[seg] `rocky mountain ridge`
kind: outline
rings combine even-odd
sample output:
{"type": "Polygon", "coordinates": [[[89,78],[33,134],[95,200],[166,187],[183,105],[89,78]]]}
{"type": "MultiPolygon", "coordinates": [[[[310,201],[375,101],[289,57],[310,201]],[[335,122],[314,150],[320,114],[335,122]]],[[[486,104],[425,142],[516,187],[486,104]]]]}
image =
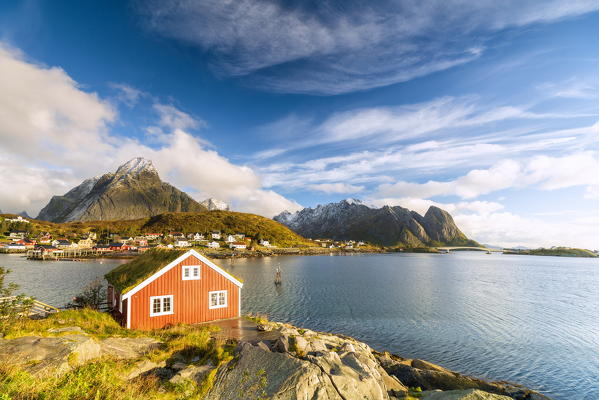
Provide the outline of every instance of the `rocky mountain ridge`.
{"type": "Polygon", "coordinates": [[[226,211],[230,211],[230,206],[225,202],[221,200],[213,198],[209,198],[199,203],[210,211],[217,210],[226,211]]]}
{"type": "Polygon", "coordinates": [[[287,226],[304,237],[315,238],[328,238],[338,240],[360,240],[387,246],[398,246],[417,247],[441,245],[479,245],[468,238],[460,230],[449,213],[432,205],[423,216],[414,211],[398,206],[385,206],[378,208],[368,206],[356,199],[349,199],[323,205],[319,205],[315,208],[305,208],[295,213],[291,213],[286,211],[274,217],[275,220],[287,226]]]}
{"type": "Polygon", "coordinates": [[[37,219],[55,222],[132,219],[142,218],[166,212],[179,212],[183,211],[196,212],[203,211],[207,209],[185,193],[171,185],[162,181],[151,161],[143,158],[137,157],[120,166],[115,172],[88,179],[62,196],[53,196],[49,203],[40,212],[37,219]]]}

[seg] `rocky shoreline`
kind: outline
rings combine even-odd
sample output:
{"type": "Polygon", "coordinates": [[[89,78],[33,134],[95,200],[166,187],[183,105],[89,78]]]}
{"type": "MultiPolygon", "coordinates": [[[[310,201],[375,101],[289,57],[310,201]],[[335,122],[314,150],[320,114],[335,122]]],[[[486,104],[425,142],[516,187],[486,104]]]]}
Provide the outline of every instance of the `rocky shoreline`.
{"type": "Polygon", "coordinates": [[[280,399],[345,400],[358,399],[391,400],[399,399],[450,400],[550,400],[546,396],[512,383],[487,381],[460,374],[420,359],[408,359],[393,354],[377,352],[364,343],[347,336],[312,331],[281,323],[262,321],[251,325],[248,332],[237,338],[227,337],[227,331],[213,333],[213,341],[225,342],[233,349],[231,357],[218,364],[199,357],[175,355],[166,360],[154,360],[149,354],[165,344],[153,337],[97,337],[76,326],[68,326],[49,330],[43,335],[25,336],[12,339],[0,339],[0,359],[9,360],[35,376],[60,375],[87,362],[99,359],[129,360],[126,369],[119,372],[125,382],[149,376],[175,385],[191,382],[206,389],[201,398],[210,399],[280,399]]]}

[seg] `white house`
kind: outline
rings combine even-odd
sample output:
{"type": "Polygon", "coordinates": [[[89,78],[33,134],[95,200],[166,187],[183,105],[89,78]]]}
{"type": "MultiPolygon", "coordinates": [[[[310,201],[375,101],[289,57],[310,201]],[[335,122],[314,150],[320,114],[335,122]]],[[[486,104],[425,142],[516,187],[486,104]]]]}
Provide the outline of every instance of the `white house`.
{"type": "Polygon", "coordinates": [[[176,240],[174,244],[175,247],[190,247],[190,243],[186,240],[176,240]]]}
{"type": "Polygon", "coordinates": [[[213,239],[220,240],[221,238],[221,233],[218,231],[213,231],[211,234],[211,238],[213,239]]]}
{"type": "Polygon", "coordinates": [[[204,235],[199,233],[195,233],[193,236],[193,240],[197,241],[204,240],[204,235]]]}
{"type": "Polygon", "coordinates": [[[271,246],[268,240],[260,240],[260,245],[267,247],[270,247],[271,246]]]}
{"type": "Polygon", "coordinates": [[[217,242],[214,241],[210,242],[207,244],[208,249],[209,248],[219,248],[220,246],[221,245],[217,242]]]}
{"type": "Polygon", "coordinates": [[[230,243],[229,246],[232,249],[239,250],[244,249],[248,248],[247,247],[246,243],[242,242],[232,242],[234,243],[230,243]]]}
{"type": "Polygon", "coordinates": [[[225,241],[228,243],[232,243],[236,241],[236,238],[232,235],[228,235],[225,241]]]}

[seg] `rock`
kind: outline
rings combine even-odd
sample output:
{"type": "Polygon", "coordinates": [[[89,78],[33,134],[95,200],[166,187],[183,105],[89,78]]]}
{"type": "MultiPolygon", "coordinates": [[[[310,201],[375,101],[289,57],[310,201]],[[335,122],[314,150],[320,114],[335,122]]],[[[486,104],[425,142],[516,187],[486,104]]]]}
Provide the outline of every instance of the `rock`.
{"type": "Polygon", "coordinates": [[[166,362],[164,361],[158,363],[148,360],[142,360],[135,365],[131,370],[125,379],[130,380],[136,378],[141,375],[145,374],[150,371],[166,367],[166,362]]]}
{"type": "Polygon", "coordinates": [[[307,361],[301,360],[284,353],[269,352],[245,342],[241,348],[237,359],[232,362],[231,366],[219,369],[213,386],[206,396],[205,400],[264,398],[271,398],[279,400],[309,399],[314,400],[343,400],[327,376],[323,373],[319,367],[307,361]]]}
{"type": "Polygon", "coordinates": [[[257,346],[266,351],[271,351],[270,346],[266,343],[263,341],[259,341],[261,342],[258,342],[257,346]]]}
{"type": "Polygon", "coordinates": [[[480,389],[490,391],[497,391],[498,387],[488,382],[456,373],[441,368],[441,370],[420,369],[392,359],[386,356],[378,356],[378,360],[387,373],[398,378],[401,383],[409,387],[420,387],[424,390],[431,390],[438,389],[442,390],[475,389],[480,389]]]}
{"type": "Polygon", "coordinates": [[[59,337],[46,337],[28,336],[0,342],[0,358],[10,360],[18,365],[23,366],[25,370],[34,374],[47,373],[61,374],[70,370],[73,366],[81,364],[92,359],[100,357],[102,353],[100,345],[93,339],[85,335],[66,335],[59,337]]]}
{"type": "Polygon", "coordinates": [[[473,389],[467,390],[456,390],[436,392],[422,392],[421,400],[512,400],[511,397],[495,394],[479,390],[473,389]]]}
{"type": "Polygon", "coordinates": [[[216,367],[211,364],[207,364],[201,366],[189,365],[180,371],[169,380],[172,383],[179,383],[185,380],[194,380],[196,383],[201,384],[207,375],[216,367]]]}
{"type": "Polygon", "coordinates": [[[261,324],[261,323],[257,325],[257,330],[262,332],[266,332],[274,330],[272,325],[267,323],[268,324],[261,324]]]}
{"type": "Polygon", "coordinates": [[[415,359],[411,361],[411,366],[418,369],[435,371],[444,372],[451,372],[446,369],[442,367],[432,363],[423,360],[417,359],[415,359]]]}
{"type": "Polygon", "coordinates": [[[307,353],[308,349],[308,342],[304,337],[300,336],[296,336],[295,338],[294,336],[295,345],[298,355],[304,355],[307,353]]]}
{"type": "Polygon", "coordinates": [[[281,335],[275,342],[273,346],[273,350],[280,353],[285,353],[289,352],[289,339],[286,335],[281,335]]]}
{"type": "Polygon", "coordinates": [[[328,352],[328,350],[324,342],[323,341],[319,339],[314,338],[310,340],[309,352],[312,353],[321,353],[328,352]]]}
{"type": "Polygon", "coordinates": [[[77,326],[70,326],[68,327],[56,328],[48,329],[48,332],[52,333],[56,333],[71,332],[83,333],[83,329],[77,326]]]}
{"type": "Polygon", "coordinates": [[[169,367],[172,369],[178,371],[182,370],[188,367],[188,364],[181,362],[176,362],[169,367]]]}
{"type": "Polygon", "coordinates": [[[308,356],[309,360],[320,367],[323,372],[329,376],[334,386],[340,395],[346,399],[362,399],[381,400],[388,399],[388,394],[386,388],[382,382],[382,378],[377,368],[378,364],[373,359],[368,362],[365,358],[359,357],[354,353],[348,353],[345,357],[341,358],[338,353],[333,352],[329,352],[320,357],[308,356]]]}
{"type": "Polygon", "coordinates": [[[135,359],[149,352],[150,351],[161,347],[162,343],[154,339],[145,337],[133,338],[110,337],[110,338],[105,339],[100,343],[103,355],[106,355],[121,359],[135,359]]]}

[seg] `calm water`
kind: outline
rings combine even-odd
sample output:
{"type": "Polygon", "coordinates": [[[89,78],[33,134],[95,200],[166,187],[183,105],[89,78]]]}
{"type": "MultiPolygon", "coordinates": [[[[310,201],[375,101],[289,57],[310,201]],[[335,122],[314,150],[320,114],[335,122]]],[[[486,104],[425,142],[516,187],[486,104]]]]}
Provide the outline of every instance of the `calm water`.
{"type": "MultiPolygon", "coordinates": [[[[446,255],[406,254],[384,255],[285,257],[220,261],[221,265],[244,279],[242,312],[263,312],[274,320],[286,321],[313,329],[348,334],[366,342],[375,348],[387,350],[403,356],[423,358],[462,372],[488,378],[515,381],[537,389],[557,399],[599,400],[599,260],[549,257],[489,255],[482,253],[465,252],[446,255]],[[273,284],[274,271],[278,263],[283,271],[283,285],[277,288],[273,284]]],[[[1,255],[0,264],[13,268],[12,279],[21,284],[24,291],[53,304],[63,304],[80,291],[81,286],[113,268],[119,262],[30,262],[18,257],[1,255]]]]}

